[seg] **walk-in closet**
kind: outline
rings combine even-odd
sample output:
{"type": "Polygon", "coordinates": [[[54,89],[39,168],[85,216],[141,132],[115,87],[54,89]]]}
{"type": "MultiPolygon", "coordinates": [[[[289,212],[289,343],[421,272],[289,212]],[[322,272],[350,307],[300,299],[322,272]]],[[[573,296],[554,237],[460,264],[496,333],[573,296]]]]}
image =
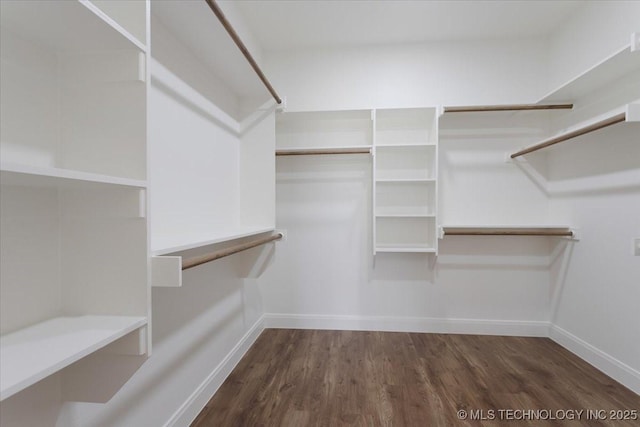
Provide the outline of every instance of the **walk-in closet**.
{"type": "Polygon", "coordinates": [[[5,427],[408,426],[571,425],[640,426],[640,1],[261,0],[0,0],[0,426],[5,427]]]}

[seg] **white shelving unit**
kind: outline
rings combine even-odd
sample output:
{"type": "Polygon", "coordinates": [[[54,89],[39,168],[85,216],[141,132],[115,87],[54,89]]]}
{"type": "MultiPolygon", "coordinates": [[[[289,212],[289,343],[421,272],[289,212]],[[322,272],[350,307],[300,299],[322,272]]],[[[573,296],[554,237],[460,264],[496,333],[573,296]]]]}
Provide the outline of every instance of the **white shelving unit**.
{"type": "Polygon", "coordinates": [[[156,257],[205,246],[214,245],[273,230],[275,226],[275,103],[205,1],[189,2],[168,0],[151,3],[152,43],[150,109],[150,172],[151,252],[156,257]]]}
{"type": "Polygon", "coordinates": [[[360,148],[372,150],[374,161],[372,165],[372,218],[373,253],[394,252],[437,253],[436,223],[437,207],[437,124],[435,108],[418,108],[412,109],[358,110],[284,113],[277,116],[277,152],[307,153],[311,151],[317,153],[325,151],[347,151],[360,148]]]}
{"type": "Polygon", "coordinates": [[[438,161],[436,108],[421,108],[417,109],[375,110],[373,194],[374,206],[373,230],[374,240],[373,253],[398,252],[437,253],[436,225],[437,203],[437,169],[438,161]]]}
{"type": "MultiPolygon", "coordinates": [[[[149,298],[146,204],[146,116],[147,88],[146,53],[147,3],[121,4],[121,9],[136,8],[135,18],[120,23],[89,1],[2,1],[1,6],[0,88],[2,95],[0,126],[0,218],[1,249],[0,320],[2,337],[0,341],[0,397],[2,401],[52,374],[63,375],[67,384],[74,384],[73,363],[126,336],[126,344],[118,344],[118,351],[134,355],[150,354],[150,334],[146,333],[150,307],[149,298]],[[136,37],[127,29],[138,28],[136,37]]],[[[96,366],[96,382],[102,374],[96,366]]]]}

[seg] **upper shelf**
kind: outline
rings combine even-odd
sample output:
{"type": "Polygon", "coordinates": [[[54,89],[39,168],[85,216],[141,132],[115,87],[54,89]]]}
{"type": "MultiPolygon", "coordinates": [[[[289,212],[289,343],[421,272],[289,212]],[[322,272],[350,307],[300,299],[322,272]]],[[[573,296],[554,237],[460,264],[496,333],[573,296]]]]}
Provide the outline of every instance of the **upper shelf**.
{"type": "Polygon", "coordinates": [[[427,244],[387,244],[377,243],[375,250],[378,253],[436,253],[436,248],[433,247],[427,244]]]}
{"type": "Polygon", "coordinates": [[[558,102],[581,99],[587,94],[607,85],[636,70],[640,71],[640,52],[633,52],[629,44],[594,66],[549,93],[540,99],[539,103],[547,103],[558,102]]]}
{"type": "Polygon", "coordinates": [[[146,325],[146,317],[108,316],[81,316],[79,317],[62,317],[49,320],[4,336],[0,340],[1,373],[0,378],[0,400],[3,400],[109,344],[129,333],[146,325]]]}
{"type": "Polygon", "coordinates": [[[627,104],[624,108],[608,113],[604,118],[600,118],[596,120],[571,129],[553,137],[509,155],[512,159],[529,153],[534,152],[565,141],[620,123],[627,122],[640,122],[640,104],[627,104]]]}
{"type": "Polygon", "coordinates": [[[126,187],[143,188],[147,187],[146,181],[131,179],[58,168],[2,163],[0,165],[2,185],[15,185],[45,187],[83,187],[95,185],[114,185],[126,187]]]}
{"type": "Polygon", "coordinates": [[[224,233],[220,233],[207,235],[206,233],[199,232],[195,232],[190,235],[185,233],[177,235],[157,236],[153,236],[152,247],[152,255],[157,256],[164,255],[201,247],[229,241],[268,232],[275,229],[272,227],[247,227],[234,230],[230,230],[224,233]]]}
{"type": "Polygon", "coordinates": [[[262,104],[272,97],[271,96],[234,42],[214,14],[206,1],[163,0],[151,2],[152,14],[184,45],[217,77],[239,98],[254,99],[259,99],[262,104]]]}
{"type": "Polygon", "coordinates": [[[145,51],[145,45],[114,21],[98,8],[88,1],[0,1],[1,12],[0,16],[2,28],[18,34],[26,39],[62,52],[81,52],[114,49],[112,50],[136,48],[145,51]]]}
{"type": "Polygon", "coordinates": [[[306,148],[278,148],[275,153],[276,156],[285,156],[308,155],[320,155],[343,154],[371,154],[371,146],[351,146],[349,147],[322,147],[312,148],[314,147],[306,148]]]}

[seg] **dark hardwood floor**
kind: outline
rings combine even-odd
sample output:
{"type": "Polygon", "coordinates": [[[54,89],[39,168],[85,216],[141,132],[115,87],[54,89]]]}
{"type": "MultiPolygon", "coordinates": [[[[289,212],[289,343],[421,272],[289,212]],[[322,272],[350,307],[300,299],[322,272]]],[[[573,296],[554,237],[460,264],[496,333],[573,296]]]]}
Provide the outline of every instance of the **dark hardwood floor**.
{"type": "Polygon", "coordinates": [[[295,330],[267,329],[259,338],[194,422],[195,427],[214,426],[463,426],[640,426],[640,397],[548,339],[487,336],[373,332],[295,330]],[[637,419],[611,420],[615,417],[637,419]]]}

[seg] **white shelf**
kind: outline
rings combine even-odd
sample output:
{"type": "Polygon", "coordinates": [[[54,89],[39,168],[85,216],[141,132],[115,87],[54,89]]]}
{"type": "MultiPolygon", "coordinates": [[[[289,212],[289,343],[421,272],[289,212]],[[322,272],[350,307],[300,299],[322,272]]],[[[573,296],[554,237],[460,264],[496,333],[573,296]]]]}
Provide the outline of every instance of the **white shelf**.
{"type": "Polygon", "coordinates": [[[147,188],[146,181],[104,175],[65,169],[4,163],[0,163],[1,177],[2,185],[13,185],[47,187],[81,187],[89,185],[102,184],[139,188],[147,188]]]}
{"type": "Polygon", "coordinates": [[[63,52],[81,52],[111,49],[115,50],[136,48],[144,52],[145,48],[143,44],[88,1],[1,1],[2,11],[2,26],[29,39],[63,52]]]}
{"type": "Polygon", "coordinates": [[[371,148],[372,142],[371,110],[352,110],[349,111],[288,112],[276,114],[276,127],[278,136],[275,149],[281,150],[339,148],[371,148]]]}
{"type": "Polygon", "coordinates": [[[403,148],[424,147],[436,147],[436,143],[400,143],[394,144],[396,143],[384,143],[382,144],[376,144],[377,149],[378,148],[403,148]]]}
{"type": "Polygon", "coordinates": [[[98,6],[96,0],[77,0],[115,30],[121,34],[142,51],[146,51],[146,45],[144,41],[146,39],[145,6],[137,7],[138,16],[136,16],[138,25],[142,24],[135,32],[138,36],[133,33],[120,24],[116,19],[112,19],[113,14],[118,17],[125,18],[125,22],[130,26],[135,22],[131,18],[127,19],[124,16],[133,13],[133,9],[128,9],[123,13],[121,8],[115,6],[117,2],[102,0],[98,6]]]}
{"type": "Polygon", "coordinates": [[[62,369],[133,331],[146,325],[146,317],[106,316],[80,316],[78,317],[62,317],[49,320],[4,336],[0,338],[1,369],[0,382],[0,400],[3,400],[48,376],[62,369]]]}
{"type": "Polygon", "coordinates": [[[388,178],[384,179],[376,178],[376,182],[399,183],[414,183],[412,182],[419,183],[423,182],[426,183],[434,183],[437,181],[433,178],[414,178],[416,179],[410,178],[388,178]]]}
{"type": "Polygon", "coordinates": [[[434,218],[437,216],[433,214],[417,213],[376,213],[375,217],[382,218],[387,218],[385,217],[392,218],[434,218]]]}
{"type": "Polygon", "coordinates": [[[198,232],[194,232],[189,234],[185,233],[175,236],[158,236],[152,244],[152,255],[157,256],[164,255],[196,248],[229,241],[268,232],[275,230],[275,227],[249,227],[229,232],[207,235],[206,233],[198,232]]]}
{"type": "Polygon", "coordinates": [[[363,149],[370,149],[373,147],[370,145],[343,145],[329,146],[326,145],[322,146],[311,146],[307,147],[295,146],[286,147],[276,146],[276,151],[297,151],[320,150],[340,150],[363,149]]]}
{"type": "Polygon", "coordinates": [[[604,60],[549,93],[542,98],[538,103],[546,103],[580,99],[589,93],[594,91],[636,70],[640,71],[640,54],[631,51],[630,45],[627,45],[604,60]]]}
{"type": "Polygon", "coordinates": [[[300,154],[298,155],[311,154],[325,154],[329,155],[336,154],[370,154],[372,146],[360,145],[355,145],[353,146],[338,146],[308,147],[298,147],[284,148],[276,147],[276,155],[279,156],[300,154]],[[353,151],[359,151],[356,153],[353,151]]]}
{"type": "Polygon", "coordinates": [[[425,245],[406,245],[378,244],[376,247],[376,252],[387,253],[435,253],[436,249],[432,247],[425,245]]]}

